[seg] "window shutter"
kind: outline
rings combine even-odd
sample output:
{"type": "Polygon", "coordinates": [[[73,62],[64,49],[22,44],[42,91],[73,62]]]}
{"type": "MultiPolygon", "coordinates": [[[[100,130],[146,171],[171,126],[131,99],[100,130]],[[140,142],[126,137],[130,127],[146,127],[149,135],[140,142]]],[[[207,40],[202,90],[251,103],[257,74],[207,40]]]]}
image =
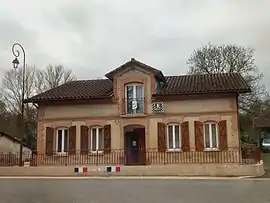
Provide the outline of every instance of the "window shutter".
{"type": "Polygon", "coordinates": [[[185,151],[189,151],[190,149],[189,131],[189,123],[187,120],[185,123],[184,121],[181,125],[181,148],[185,153],[185,151]]]}
{"type": "Polygon", "coordinates": [[[69,127],[69,154],[75,154],[76,152],[76,126],[73,126],[69,127]]]}
{"type": "Polygon", "coordinates": [[[49,156],[53,155],[53,149],[54,133],[54,129],[50,127],[46,127],[46,155],[50,155],[49,156]]]}
{"type": "Polygon", "coordinates": [[[199,121],[195,121],[194,123],[195,129],[195,145],[196,151],[203,151],[204,149],[204,140],[203,127],[203,123],[199,121]]]}
{"type": "Polygon", "coordinates": [[[82,124],[81,129],[81,141],[80,145],[81,149],[81,154],[88,154],[88,150],[89,138],[89,128],[87,126],[83,126],[82,124]]]}
{"type": "Polygon", "coordinates": [[[166,135],[165,131],[166,127],[164,123],[158,122],[157,126],[158,130],[158,151],[161,152],[165,152],[166,150],[166,135]]]}
{"type": "Polygon", "coordinates": [[[227,150],[227,124],[226,120],[223,120],[219,122],[218,125],[219,131],[218,129],[219,137],[218,135],[219,141],[219,148],[222,150],[227,150]]]}
{"type": "Polygon", "coordinates": [[[105,125],[104,128],[104,153],[110,153],[111,151],[111,125],[105,125]]]}

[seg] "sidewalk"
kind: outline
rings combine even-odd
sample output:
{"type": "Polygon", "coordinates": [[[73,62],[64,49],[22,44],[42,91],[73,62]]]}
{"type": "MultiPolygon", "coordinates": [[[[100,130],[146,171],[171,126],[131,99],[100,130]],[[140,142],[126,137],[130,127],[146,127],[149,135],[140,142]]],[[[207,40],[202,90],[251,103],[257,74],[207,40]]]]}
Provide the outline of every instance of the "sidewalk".
{"type": "Polygon", "coordinates": [[[103,172],[102,169],[105,166],[87,166],[88,171],[84,173],[75,173],[73,169],[77,166],[58,167],[54,166],[34,167],[0,167],[0,176],[38,176],[65,177],[69,177],[84,176],[95,177],[124,176],[163,176],[202,177],[234,177],[247,176],[258,177],[264,175],[263,163],[259,164],[253,165],[243,165],[203,164],[165,165],[136,166],[121,166],[120,172],[103,172]]]}
{"type": "MultiPolygon", "coordinates": [[[[254,180],[254,178],[255,177],[251,177],[247,176],[233,177],[221,177],[201,176],[194,177],[184,176],[118,176],[114,175],[116,176],[0,176],[0,179],[38,179],[59,180],[254,180]]],[[[265,178],[259,178],[255,178],[257,180],[265,180],[265,178]]]]}

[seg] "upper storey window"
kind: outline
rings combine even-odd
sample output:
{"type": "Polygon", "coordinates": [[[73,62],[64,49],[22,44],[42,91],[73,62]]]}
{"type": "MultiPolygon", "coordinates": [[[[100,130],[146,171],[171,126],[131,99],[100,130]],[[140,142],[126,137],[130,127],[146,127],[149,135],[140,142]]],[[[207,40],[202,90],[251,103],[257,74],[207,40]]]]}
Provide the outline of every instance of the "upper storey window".
{"type": "Polygon", "coordinates": [[[131,84],[127,84],[125,90],[125,95],[126,113],[129,114],[143,113],[143,99],[144,101],[143,92],[143,84],[133,83],[131,84]]]}

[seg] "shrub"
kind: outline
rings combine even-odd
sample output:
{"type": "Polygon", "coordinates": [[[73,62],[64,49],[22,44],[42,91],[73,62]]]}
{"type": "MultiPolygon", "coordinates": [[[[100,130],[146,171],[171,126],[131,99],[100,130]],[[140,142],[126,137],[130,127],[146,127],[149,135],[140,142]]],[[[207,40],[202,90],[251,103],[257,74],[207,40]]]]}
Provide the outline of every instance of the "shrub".
{"type": "Polygon", "coordinates": [[[257,145],[253,143],[250,143],[241,141],[241,149],[243,158],[249,158],[253,155],[251,154],[254,154],[257,148],[257,145]]]}
{"type": "Polygon", "coordinates": [[[256,144],[257,143],[256,140],[255,140],[248,136],[241,135],[241,142],[253,144],[256,144]]]}

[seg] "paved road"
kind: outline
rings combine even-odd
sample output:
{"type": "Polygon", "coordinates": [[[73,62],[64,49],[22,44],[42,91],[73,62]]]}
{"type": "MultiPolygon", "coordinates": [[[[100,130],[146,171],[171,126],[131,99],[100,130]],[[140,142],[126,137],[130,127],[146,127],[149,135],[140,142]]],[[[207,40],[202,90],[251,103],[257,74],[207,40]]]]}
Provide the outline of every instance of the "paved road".
{"type": "Polygon", "coordinates": [[[238,202],[253,203],[257,202],[264,203],[270,203],[270,180],[90,180],[34,180],[0,179],[0,203],[88,203],[174,203],[209,203],[213,202],[224,203],[240,203],[238,202]]]}

